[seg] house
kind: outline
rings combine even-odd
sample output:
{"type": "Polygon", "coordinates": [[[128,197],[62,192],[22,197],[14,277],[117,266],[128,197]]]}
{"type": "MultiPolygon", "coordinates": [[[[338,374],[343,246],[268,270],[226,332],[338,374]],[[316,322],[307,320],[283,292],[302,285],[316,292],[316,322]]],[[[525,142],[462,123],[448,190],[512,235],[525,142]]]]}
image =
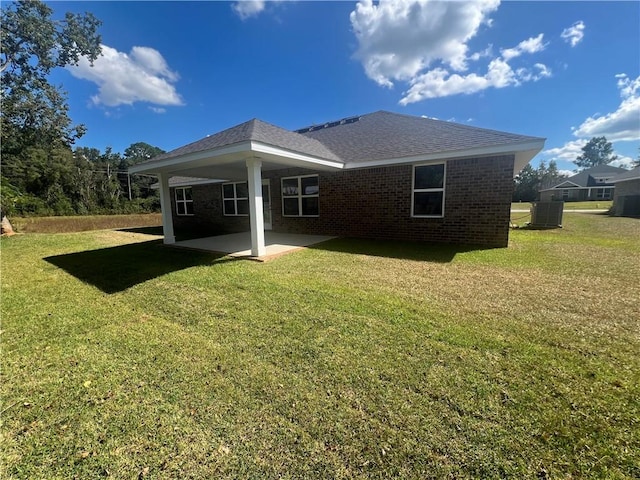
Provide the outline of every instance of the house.
{"type": "Polygon", "coordinates": [[[159,181],[165,243],[175,243],[174,228],[196,228],[206,234],[251,231],[252,256],[264,256],[264,229],[277,232],[470,244],[498,247],[507,246],[513,178],[544,146],[544,139],[382,111],[291,131],[254,119],[171,151],[130,168],[131,173],[157,174],[159,181]]]}
{"type": "Polygon", "coordinates": [[[539,191],[540,201],[546,201],[561,200],[566,202],[577,201],[584,201],[609,200],[613,199],[615,184],[614,186],[613,180],[616,176],[628,171],[624,169],[607,165],[599,165],[594,167],[584,170],[575,175],[564,180],[558,184],[550,188],[544,189],[539,191]]]}
{"type": "Polygon", "coordinates": [[[613,201],[613,205],[611,213],[616,216],[625,216],[640,217],[640,165],[638,167],[620,174],[611,181],[615,186],[613,201]]]}

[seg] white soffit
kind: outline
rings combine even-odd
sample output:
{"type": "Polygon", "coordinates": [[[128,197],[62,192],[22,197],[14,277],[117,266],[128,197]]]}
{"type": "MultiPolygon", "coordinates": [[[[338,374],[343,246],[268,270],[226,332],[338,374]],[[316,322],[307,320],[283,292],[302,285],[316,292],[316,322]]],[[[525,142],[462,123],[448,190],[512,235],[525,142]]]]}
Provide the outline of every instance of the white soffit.
{"type": "Polygon", "coordinates": [[[193,169],[198,167],[222,165],[232,163],[244,162],[251,157],[261,159],[286,166],[300,166],[310,168],[330,169],[331,170],[345,168],[343,163],[287,150],[260,142],[248,141],[232,145],[188,154],[181,156],[136,165],[129,168],[130,173],[157,172],[163,172],[167,171],[175,173],[182,170],[193,169]]]}

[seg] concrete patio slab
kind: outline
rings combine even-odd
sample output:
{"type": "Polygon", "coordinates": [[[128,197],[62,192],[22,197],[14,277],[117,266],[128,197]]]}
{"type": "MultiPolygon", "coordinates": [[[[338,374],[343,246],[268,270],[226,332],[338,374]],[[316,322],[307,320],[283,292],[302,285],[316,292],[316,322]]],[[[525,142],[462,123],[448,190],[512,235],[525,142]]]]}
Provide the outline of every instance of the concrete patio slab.
{"type": "Polygon", "coordinates": [[[251,257],[251,241],[250,232],[245,232],[225,235],[213,236],[176,242],[170,246],[227,254],[234,257],[247,257],[259,260],[266,260],[312,245],[336,238],[332,236],[312,235],[278,233],[269,231],[265,231],[265,239],[266,255],[259,257],[251,257]]]}

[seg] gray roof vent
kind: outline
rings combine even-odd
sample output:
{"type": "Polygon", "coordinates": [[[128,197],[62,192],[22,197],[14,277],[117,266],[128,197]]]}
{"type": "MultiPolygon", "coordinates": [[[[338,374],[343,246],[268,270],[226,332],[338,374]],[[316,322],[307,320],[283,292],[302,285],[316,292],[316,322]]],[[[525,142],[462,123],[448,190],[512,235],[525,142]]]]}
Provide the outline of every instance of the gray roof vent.
{"type": "Polygon", "coordinates": [[[301,134],[315,131],[329,128],[341,125],[344,125],[354,123],[360,120],[361,116],[356,116],[354,117],[350,117],[339,120],[338,121],[328,122],[322,125],[314,125],[296,130],[294,131],[301,134]]]}

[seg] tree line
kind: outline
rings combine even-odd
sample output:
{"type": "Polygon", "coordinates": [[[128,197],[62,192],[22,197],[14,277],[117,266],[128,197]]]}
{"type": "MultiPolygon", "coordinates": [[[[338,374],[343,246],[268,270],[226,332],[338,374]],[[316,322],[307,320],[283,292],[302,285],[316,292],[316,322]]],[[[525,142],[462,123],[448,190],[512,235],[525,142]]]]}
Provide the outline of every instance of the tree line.
{"type": "Polygon", "coordinates": [[[50,84],[47,77],[53,68],[77,64],[82,56],[93,62],[101,53],[101,38],[98,32],[101,22],[90,13],[78,14],[67,13],[63,19],[54,19],[52,8],[38,0],[22,0],[2,5],[0,23],[0,79],[2,107],[0,114],[1,198],[2,213],[8,215],[59,215],[101,213],[121,213],[154,211],[159,208],[158,194],[149,186],[156,180],[152,177],[127,174],[128,167],[162,153],[160,148],[141,142],[132,144],[121,154],[108,148],[103,152],[94,148],[74,147],[75,142],[87,131],[85,125],[74,125],[69,115],[66,94],[61,88],[50,84]]]}
{"type": "Polygon", "coordinates": [[[516,202],[531,202],[537,199],[539,190],[552,187],[558,183],[564,176],[559,173],[556,162],[552,160],[548,166],[543,160],[536,170],[528,163],[514,179],[514,189],[512,201],[516,202]]]}
{"type": "Polygon", "coordinates": [[[78,147],[73,150],[64,146],[49,148],[39,145],[33,145],[15,154],[3,153],[1,182],[2,186],[1,207],[4,215],[28,216],[151,212],[159,210],[158,192],[150,187],[157,179],[147,175],[129,175],[128,167],[164,152],[160,149],[143,142],[131,144],[122,155],[108,148],[103,152],[96,148],[78,147]]]}

